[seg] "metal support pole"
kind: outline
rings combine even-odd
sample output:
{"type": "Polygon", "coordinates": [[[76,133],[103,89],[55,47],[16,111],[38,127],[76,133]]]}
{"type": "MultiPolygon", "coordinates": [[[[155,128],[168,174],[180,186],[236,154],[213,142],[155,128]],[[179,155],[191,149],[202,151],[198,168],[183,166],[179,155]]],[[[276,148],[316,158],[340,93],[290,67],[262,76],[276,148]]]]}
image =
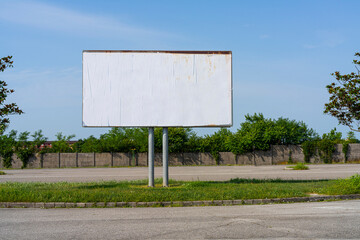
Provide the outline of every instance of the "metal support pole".
{"type": "Polygon", "coordinates": [[[150,187],[154,187],[154,128],[152,127],[149,128],[148,143],[148,157],[149,175],[149,181],[148,186],[150,187]]]}
{"type": "Polygon", "coordinates": [[[163,151],[162,157],[163,163],[163,187],[168,187],[168,128],[163,127],[163,137],[162,141],[163,151]]]}

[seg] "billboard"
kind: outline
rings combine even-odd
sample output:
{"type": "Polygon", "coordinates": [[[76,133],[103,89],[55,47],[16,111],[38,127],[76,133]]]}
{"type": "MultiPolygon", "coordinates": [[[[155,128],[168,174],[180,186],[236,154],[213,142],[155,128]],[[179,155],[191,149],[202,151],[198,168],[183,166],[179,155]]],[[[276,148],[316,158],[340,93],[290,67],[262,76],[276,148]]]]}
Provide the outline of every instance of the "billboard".
{"type": "Polygon", "coordinates": [[[232,53],[228,51],[108,51],[87,50],[83,52],[83,127],[227,127],[232,126],[232,53]]]}

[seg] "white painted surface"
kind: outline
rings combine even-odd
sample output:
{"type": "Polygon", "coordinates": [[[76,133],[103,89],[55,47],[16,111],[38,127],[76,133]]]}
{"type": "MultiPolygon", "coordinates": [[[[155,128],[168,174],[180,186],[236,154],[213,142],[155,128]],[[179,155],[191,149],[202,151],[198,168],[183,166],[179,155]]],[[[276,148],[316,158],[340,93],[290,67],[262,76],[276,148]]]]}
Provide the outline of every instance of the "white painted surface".
{"type": "Polygon", "coordinates": [[[231,53],[181,53],[155,52],[83,51],[83,127],[110,127],[114,126],[131,127],[171,127],[182,126],[186,127],[205,126],[232,126],[232,61],[231,53]]]}

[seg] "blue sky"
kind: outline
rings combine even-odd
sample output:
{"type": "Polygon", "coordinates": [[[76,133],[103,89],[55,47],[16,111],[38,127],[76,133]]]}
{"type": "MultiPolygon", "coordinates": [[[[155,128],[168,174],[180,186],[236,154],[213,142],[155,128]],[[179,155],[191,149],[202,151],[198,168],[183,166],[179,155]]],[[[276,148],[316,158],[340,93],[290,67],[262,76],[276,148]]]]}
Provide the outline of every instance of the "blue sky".
{"type": "MultiPolygon", "coordinates": [[[[109,129],[81,128],[82,92],[82,51],[95,49],[114,50],[227,50],[233,51],[233,63],[234,125],[230,130],[235,131],[244,120],[244,114],[260,112],[269,118],[284,117],[304,122],[321,134],[329,131],[335,127],[344,134],[349,131],[347,127],[340,126],[335,118],[323,114],[324,105],[329,99],[325,86],[334,80],[329,74],[335,71],[350,72],[356,70],[352,64],[355,52],[360,51],[359,42],[360,36],[358,19],[359,1],[200,1],[91,1],[73,0],[55,1],[16,1],[0,0],[0,56],[13,55],[14,67],[0,74],[0,78],[8,83],[15,91],[8,100],[16,102],[26,113],[22,116],[11,116],[10,129],[34,132],[40,128],[51,141],[57,132],[76,135],[76,139],[85,138],[91,135],[98,136],[109,129]]],[[[204,128],[196,128],[199,135],[211,133],[218,129],[204,128]]]]}

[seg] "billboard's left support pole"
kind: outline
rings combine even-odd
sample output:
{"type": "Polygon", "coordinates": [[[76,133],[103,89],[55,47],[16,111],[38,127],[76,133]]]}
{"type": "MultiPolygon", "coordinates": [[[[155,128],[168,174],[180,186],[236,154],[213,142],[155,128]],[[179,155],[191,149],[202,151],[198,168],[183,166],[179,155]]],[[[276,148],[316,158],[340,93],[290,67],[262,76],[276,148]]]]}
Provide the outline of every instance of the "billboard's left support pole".
{"type": "Polygon", "coordinates": [[[168,187],[168,128],[164,127],[163,130],[163,139],[162,143],[163,149],[163,153],[162,157],[163,163],[163,187],[168,187]]]}
{"type": "Polygon", "coordinates": [[[149,181],[148,186],[150,187],[154,187],[154,128],[152,127],[149,128],[148,141],[148,158],[149,176],[149,181]]]}

